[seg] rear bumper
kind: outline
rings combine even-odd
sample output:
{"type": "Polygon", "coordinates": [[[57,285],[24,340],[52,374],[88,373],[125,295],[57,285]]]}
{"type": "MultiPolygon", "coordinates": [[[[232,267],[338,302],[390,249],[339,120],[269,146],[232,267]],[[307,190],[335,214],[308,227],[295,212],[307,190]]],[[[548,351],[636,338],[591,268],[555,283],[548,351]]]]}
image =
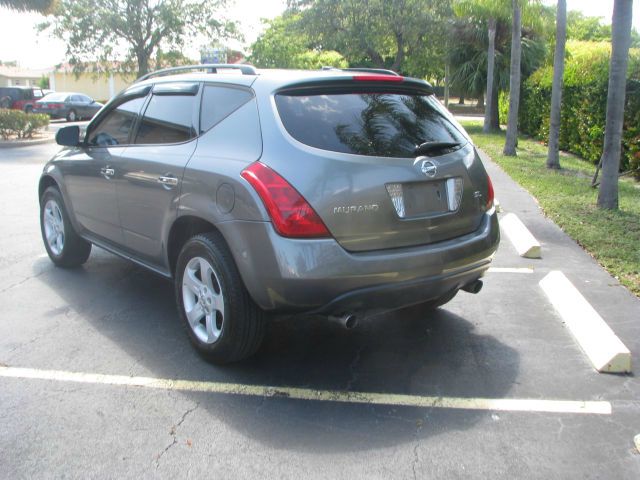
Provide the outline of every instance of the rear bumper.
{"type": "Polygon", "coordinates": [[[369,252],[352,253],[345,250],[333,239],[301,240],[284,238],[276,234],[269,222],[253,222],[235,221],[218,224],[219,229],[227,241],[248,291],[256,303],[265,310],[284,312],[310,312],[336,314],[347,312],[370,313],[396,309],[436,298],[452,290],[463,286],[482,276],[499,244],[499,229],[496,211],[491,209],[484,217],[478,229],[472,233],[450,240],[429,245],[369,252]]]}

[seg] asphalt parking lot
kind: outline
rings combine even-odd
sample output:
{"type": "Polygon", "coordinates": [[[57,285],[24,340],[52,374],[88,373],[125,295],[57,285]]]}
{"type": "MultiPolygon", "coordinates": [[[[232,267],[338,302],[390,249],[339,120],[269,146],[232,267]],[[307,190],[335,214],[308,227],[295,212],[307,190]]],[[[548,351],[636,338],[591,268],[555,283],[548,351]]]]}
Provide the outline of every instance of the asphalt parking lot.
{"type": "Polygon", "coordinates": [[[640,479],[640,456],[632,440],[640,431],[640,383],[635,375],[600,374],[595,371],[537,284],[551,270],[562,270],[632,352],[633,366],[640,366],[640,302],[540,213],[534,200],[491,163],[487,165],[504,211],[516,213],[542,243],[542,260],[522,259],[505,237],[480,295],[461,293],[449,304],[430,316],[414,308],[370,319],[351,332],[320,319],[281,319],[273,322],[264,346],[250,361],[222,368],[208,364],[195,354],[178,322],[171,283],[95,247],[88,263],[79,270],[56,269],[46,257],[38,227],[37,181],[43,164],[58,148],[51,144],[0,150],[0,369],[16,372],[14,377],[0,375],[0,478],[131,478],[135,477],[300,478],[566,478],[640,479]],[[575,413],[565,401],[611,407],[575,413]],[[516,408],[501,400],[530,400],[516,408]],[[405,406],[393,404],[399,394],[409,400],[405,406]],[[186,381],[154,384],[153,379],[186,381]],[[310,399],[293,399],[300,390],[310,399]]]}

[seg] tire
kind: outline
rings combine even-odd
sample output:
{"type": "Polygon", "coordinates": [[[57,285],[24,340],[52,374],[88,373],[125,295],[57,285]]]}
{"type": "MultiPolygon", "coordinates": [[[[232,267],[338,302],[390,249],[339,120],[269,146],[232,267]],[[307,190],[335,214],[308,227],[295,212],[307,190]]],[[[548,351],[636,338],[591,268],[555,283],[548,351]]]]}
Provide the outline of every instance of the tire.
{"type": "Polygon", "coordinates": [[[66,120],[69,122],[74,122],[78,120],[79,118],[75,110],[70,110],[68,114],[67,115],[66,120]]]}
{"type": "Polygon", "coordinates": [[[27,105],[25,108],[25,113],[29,114],[33,113],[33,107],[31,105],[27,105]]]}
{"type": "Polygon", "coordinates": [[[442,296],[424,303],[421,307],[426,310],[434,310],[444,305],[450,301],[455,297],[458,292],[458,289],[455,289],[442,296]]]}
{"type": "Polygon", "coordinates": [[[12,101],[11,97],[7,96],[0,98],[0,108],[4,108],[8,109],[11,107],[12,101]]]}
{"type": "Polygon", "coordinates": [[[209,233],[194,236],[186,242],[178,257],[175,278],[175,291],[179,316],[191,342],[199,353],[208,360],[218,365],[238,361],[248,357],[257,351],[263,340],[266,328],[266,315],[252,300],[243,283],[231,254],[222,236],[217,233],[209,233]]]}
{"type": "Polygon", "coordinates": [[[67,268],[78,267],[86,262],[90,254],[92,245],[77,234],[71,223],[60,191],[55,187],[50,187],[45,190],[40,200],[40,218],[41,232],[46,251],[53,263],[60,267],[67,268]]]}

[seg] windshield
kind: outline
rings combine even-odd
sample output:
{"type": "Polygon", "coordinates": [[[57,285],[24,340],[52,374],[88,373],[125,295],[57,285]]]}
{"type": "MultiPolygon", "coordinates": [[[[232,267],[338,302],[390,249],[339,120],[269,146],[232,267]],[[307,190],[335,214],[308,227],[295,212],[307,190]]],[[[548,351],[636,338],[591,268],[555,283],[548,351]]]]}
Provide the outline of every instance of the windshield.
{"type": "Polygon", "coordinates": [[[438,100],[432,95],[388,93],[350,93],[307,95],[294,93],[276,94],[276,104],[285,128],[296,140],[314,147],[332,151],[371,156],[404,157],[415,157],[415,146],[428,142],[443,142],[460,145],[468,143],[466,137],[447,116],[442,113],[438,100]]]}

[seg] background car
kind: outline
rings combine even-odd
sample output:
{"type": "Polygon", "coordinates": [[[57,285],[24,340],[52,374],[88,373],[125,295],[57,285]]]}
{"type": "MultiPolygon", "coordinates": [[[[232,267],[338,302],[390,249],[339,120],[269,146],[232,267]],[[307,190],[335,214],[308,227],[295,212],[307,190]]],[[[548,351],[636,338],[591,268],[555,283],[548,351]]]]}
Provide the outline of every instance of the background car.
{"type": "Polygon", "coordinates": [[[41,88],[32,86],[12,86],[10,87],[0,87],[0,108],[15,109],[22,110],[28,113],[32,112],[35,102],[45,96],[41,88]]]}
{"type": "Polygon", "coordinates": [[[74,121],[92,118],[104,105],[83,94],[71,92],[54,92],[37,101],[33,109],[34,113],[42,113],[47,114],[53,118],[64,118],[68,121],[74,121]]]}

